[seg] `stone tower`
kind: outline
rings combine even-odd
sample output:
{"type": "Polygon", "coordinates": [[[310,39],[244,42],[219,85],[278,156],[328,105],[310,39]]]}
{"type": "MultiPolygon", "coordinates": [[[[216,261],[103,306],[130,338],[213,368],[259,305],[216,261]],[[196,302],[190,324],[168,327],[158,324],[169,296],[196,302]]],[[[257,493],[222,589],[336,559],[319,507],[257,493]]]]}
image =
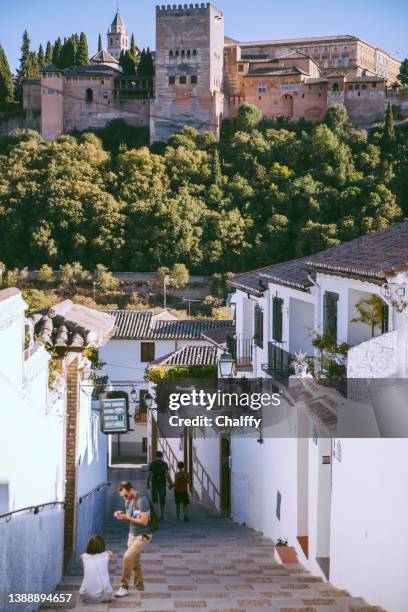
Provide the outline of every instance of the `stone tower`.
{"type": "Polygon", "coordinates": [[[151,141],[166,140],[183,125],[190,125],[201,131],[212,131],[218,134],[223,112],[223,60],[224,38],[224,18],[221,11],[208,3],[200,4],[156,6],[155,102],[152,106],[151,125],[151,141]]]}
{"type": "Polygon", "coordinates": [[[107,39],[107,49],[108,53],[118,60],[119,60],[122,51],[125,51],[129,49],[129,37],[122,19],[118,10],[111,25],[110,30],[108,28],[107,39]]]}

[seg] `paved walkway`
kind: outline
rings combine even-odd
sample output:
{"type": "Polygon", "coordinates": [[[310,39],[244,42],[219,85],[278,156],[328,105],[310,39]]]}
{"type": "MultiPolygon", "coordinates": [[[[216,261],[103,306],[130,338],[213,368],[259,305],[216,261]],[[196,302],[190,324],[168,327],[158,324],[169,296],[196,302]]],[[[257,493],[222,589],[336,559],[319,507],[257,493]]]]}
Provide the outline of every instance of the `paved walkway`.
{"type": "MultiPolygon", "coordinates": [[[[141,555],[144,574],[145,591],[140,593],[132,590],[129,596],[121,600],[115,599],[110,604],[84,605],[76,595],[81,581],[81,568],[75,568],[69,576],[64,576],[59,590],[75,592],[76,611],[99,612],[117,609],[166,611],[173,610],[187,611],[201,609],[216,611],[270,610],[282,612],[375,612],[381,609],[368,606],[362,599],[350,597],[345,591],[341,591],[311,575],[300,565],[279,566],[275,561],[272,542],[253,530],[213,516],[198,504],[191,504],[191,523],[176,521],[174,503],[168,503],[167,517],[141,555]]],[[[105,534],[109,548],[113,551],[114,557],[111,569],[111,577],[114,588],[118,588],[121,572],[121,557],[124,551],[128,527],[116,521],[109,523],[105,534]]],[[[129,479],[143,491],[146,475],[145,469],[124,468],[111,470],[110,479],[109,511],[110,515],[121,506],[116,493],[116,485],[120,480],[129,479]]]]}

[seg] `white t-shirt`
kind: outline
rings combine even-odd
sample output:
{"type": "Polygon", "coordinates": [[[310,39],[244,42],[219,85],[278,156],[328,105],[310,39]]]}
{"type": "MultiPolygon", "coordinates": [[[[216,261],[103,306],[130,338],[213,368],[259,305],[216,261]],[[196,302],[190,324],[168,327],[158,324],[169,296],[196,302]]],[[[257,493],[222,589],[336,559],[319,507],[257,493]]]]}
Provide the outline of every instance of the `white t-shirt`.
{"type": "Polygon", "coordinates": [[[109,554],[106,550],[105,552],[93,555],[84,553],[81,557],[84,568],[84,577],[79,591],[86,601],[91,602],[100,602],[105,599],[107,600],[113,591],[110,581],[108,565],[109,561],[109,554]]]}

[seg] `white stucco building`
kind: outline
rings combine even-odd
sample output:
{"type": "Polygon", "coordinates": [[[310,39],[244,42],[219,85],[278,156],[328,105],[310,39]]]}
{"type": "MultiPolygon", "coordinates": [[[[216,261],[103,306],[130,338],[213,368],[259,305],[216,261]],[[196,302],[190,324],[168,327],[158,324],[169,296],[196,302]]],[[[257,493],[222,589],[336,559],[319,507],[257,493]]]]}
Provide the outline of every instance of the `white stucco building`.
{"type": "Polygon", "coordinates": [[[311,256],[239,275],[233,280],[236,330],[226,343],[235,363],[234,377],[268,381],[284,395],[280,409],[263,415],[263,429],[257,436],[238,437],[224,432],[217,438],[192,440],[193,454],[217,489],[220,510],[230,514],[232,519],[261,531],[274,539],[287,538],[296,549],[300,561],[314,573],[338,587],[392,612],[406,612],[408,597],[405,556],[408,549],[408,532],[405,515],[408,504],[408,489],[401,484],[407,481],[408,427],[407,415],[408,351],[408,219],[389,228],[311,256]],[[294,374],[292,363],[294,354],[299,351],[306,353],[312,375],[300,382],[294,374]],[[377,309],[372,326],[361,320],[361,306],[368,298],[377,309]],[[361,383],[373,380],[391,387],[370,387],[369,393],[361,383]]]}
{"type": "MultiPolygon", "coordinates": [[[[131,431],[127,434],[119,436],[111,436],[111,456],[117,458],[118,455],[134,459],[147,460],[148,443],[147,416],[143,411],[143,396],[148,392],[149,384],[145,379],[146,368],[153,363],[166,367],[165,358],[170,357],[176,363],[177,359],[172,356],[185,347],[196,347],[213,346],[207,335],[232,328],[232,321],[214,320],[179,320],[166,310],[156,315],[150,311],[110,311],[109,314],[115,318],[116,334],[99,352],[99,360],[103,363],[102,374],[108,377],[112,390],[126,392],[130,397],[131,431]]],[[[177,365],[182,365],[180,360],[177,365]]]]}

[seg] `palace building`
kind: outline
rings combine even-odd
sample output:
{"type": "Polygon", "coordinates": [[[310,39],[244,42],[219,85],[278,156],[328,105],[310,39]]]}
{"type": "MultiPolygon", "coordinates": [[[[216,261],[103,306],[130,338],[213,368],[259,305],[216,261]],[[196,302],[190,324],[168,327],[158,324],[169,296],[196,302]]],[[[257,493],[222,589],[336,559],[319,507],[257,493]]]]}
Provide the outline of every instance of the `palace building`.
{"type": "Polygon", "coordinates": [[[77,66],[61,70],[53,65],[43,68],[40,81],[26,81],[24,88],[24,105],[28,117],[41,116],[41,133],[47,141],[63,133],[103,127],[115,119],[123,119],[131,125],[149,128],[151,141],[166,140],[183,125],[190,125],[201,131],[208,130],[218,133],[223,118],[233,118],[242,104],[255,104],[267,118],[285,117],[291,122],[303,118],[309,121],[321,121],[330,107],[342,103],[347,108],[351,121],[360,126],[367,126],[383,118],[386,105],[390,101],[401,116],[408,115],[408,98],[405,92],[390,91],[388,87],[396,82],[401,63],[388,53],[357,37],[348,35],[253,42],[239,42],[224,35],[224,14],[214,6],[208,4],[161,5],[156,7],[156,28],[155,77],[124,76],[119,65],[120,53],[129,49],[129,35],[118,11],[107,33],[107,48],[94,55],[87,66],[77,66]]]}

